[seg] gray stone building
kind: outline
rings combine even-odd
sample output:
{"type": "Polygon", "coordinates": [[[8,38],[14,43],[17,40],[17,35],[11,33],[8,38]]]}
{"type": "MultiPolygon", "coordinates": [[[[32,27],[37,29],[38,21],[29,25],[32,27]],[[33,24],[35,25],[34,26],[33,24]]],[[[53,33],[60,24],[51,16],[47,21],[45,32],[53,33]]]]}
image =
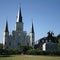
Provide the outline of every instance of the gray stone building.
{"type": "Polygon", "coordinates": [[[23,30],[24,26],[24,24],[22,20],[22,17],[21,8],[19,8],[18,13],[17,19],[16,22],[16,30],[13,30],[11,36],[9,33],[8,25],[8,21],[6,21],[6,24],[3,38],[3,48],[6,48],[17,49],[21,46],[29,46],[34,47],[34,43],[35,37],[33,24],[32,22],[31,32],[30,30],[30,35],[27,35],[27,32],[23,30]]]}

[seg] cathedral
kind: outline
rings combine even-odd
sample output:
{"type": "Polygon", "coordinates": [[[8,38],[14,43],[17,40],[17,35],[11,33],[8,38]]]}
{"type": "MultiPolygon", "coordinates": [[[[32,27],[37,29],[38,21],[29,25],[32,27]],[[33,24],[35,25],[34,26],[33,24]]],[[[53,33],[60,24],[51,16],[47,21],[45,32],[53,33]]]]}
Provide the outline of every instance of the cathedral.
{"type": "Polygon", "coordinates": [[[16,22],[16,29],[12,31],[12,34],[9,34],[8,23],[8,21],[6,21],[6,24],[3,38],[3,48],[6,48],[17,49],[21,46],[30,46],[34,48],[34,44],[35,36],[33,24],[33,22],[31,28],[30,35],[27,35],[27,32],[23,30],[24,24],[22,18],[21,8],[18,9],[18,14],[16,22]]]}

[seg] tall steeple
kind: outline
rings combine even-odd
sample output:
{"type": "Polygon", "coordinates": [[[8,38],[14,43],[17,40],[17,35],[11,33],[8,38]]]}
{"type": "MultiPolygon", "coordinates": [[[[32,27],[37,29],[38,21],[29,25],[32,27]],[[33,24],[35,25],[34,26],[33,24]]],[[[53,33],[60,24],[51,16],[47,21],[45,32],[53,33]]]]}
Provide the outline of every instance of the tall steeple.
{"type": "Polygon", "coordinates": [[[32,21],[32,25],[30,33],[30,47],[31,45],[34,49],[34,44],[35,36],[33,24],[33,23],[32,21]]]}
{"type": "Polygon", "coordinates": [[[3,49],[5,49],[7,47],[8,43],[7,43],[9,40],[9,33],[8,26],[8,22],[6,21],[5,31],[4,32],[3,43],[3,49]]]}
{"type": "Polygon", "coordinates": [[[21,7],[19,7],[17,19],[17,22],[22,22],[22,16],[21,11],[21,7]]]}
{"type": "Polygon", "coordinates": [[[23,30],[23,24],[21,11],[21,7],[19,7],[17,19],[16,26],[16,31],[18,32],[22,32],[23,30]]]}
{"type": "Polygon", "coordinates": [[[8,29],[8,22],[6,20],[6,23],[5,32],[9,32],[8,29]]]}
{"type": "Polygon", "coordinates": [[[33,22],[32,22],[31,33],[35,33],[34,32],[33,22]]]}

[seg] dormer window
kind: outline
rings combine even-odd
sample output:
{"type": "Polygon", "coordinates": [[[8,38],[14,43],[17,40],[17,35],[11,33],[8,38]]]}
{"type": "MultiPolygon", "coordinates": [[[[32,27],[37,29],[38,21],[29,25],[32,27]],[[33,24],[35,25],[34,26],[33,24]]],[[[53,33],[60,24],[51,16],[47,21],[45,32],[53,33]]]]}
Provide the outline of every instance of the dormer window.
{"type": "Polygon", "coordinates": [[[42,40],[42,43],[44,43],[44,40],[42,40]]]}
{"type": "Polygon", "coordinates": [[[51,40],[48,41],[51,42],[51,40]]]}
{"type": "Polygon", "coordinates": [[[48,42],[46,39],[46,44],[48,42]]]}

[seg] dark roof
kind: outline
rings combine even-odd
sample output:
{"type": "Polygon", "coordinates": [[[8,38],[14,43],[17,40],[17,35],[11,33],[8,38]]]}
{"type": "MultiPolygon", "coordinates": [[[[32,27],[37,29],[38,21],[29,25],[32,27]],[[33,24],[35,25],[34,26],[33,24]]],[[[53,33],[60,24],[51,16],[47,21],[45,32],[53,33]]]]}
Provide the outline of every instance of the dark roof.
{"type": "Polygon", "coordinates": [[[44,37],[39,40],[46,40],[47,38],[48,37],[44,37]]]}

